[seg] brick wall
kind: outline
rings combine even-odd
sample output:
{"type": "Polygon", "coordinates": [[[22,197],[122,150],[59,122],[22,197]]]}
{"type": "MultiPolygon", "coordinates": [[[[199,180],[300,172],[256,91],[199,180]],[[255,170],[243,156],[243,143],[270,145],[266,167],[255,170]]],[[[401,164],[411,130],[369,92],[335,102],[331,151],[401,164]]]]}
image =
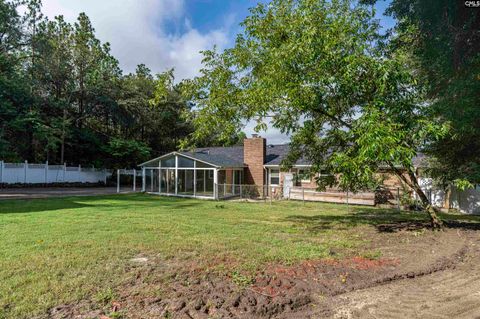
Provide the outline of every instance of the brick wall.
{"type": "Polygon", "coordinates": [[[260,186],[264,185],[265,173],[263,165],[265,161],[266,155],[266,139],[261,137],[252,137],[244,140],[244,161],[247,166],[245,169],[245,184],[254,184],[260,186]]]}

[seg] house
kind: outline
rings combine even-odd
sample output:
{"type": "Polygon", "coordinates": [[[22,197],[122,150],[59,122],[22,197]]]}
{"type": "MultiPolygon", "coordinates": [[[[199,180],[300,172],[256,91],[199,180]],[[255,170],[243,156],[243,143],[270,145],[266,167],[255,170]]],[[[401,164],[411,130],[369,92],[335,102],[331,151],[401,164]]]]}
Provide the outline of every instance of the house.
{"type": "MultiPolygon", "coordinates": [[[[287,171],[281,170],[281,164],[289,152],[289,145],[267,145],[266,139],[254,134],[251,138],[245,138],[243,146],[198,148],[193,151],[175,151],[140,164],[142,171],[142,190],[150,193],[171,196],[217,199],[232,197],[256,197],[277,196],[292,199],[368,205],[376,205],[383,204],[396,206],[401,204],[401,198],[414,198],[414,194],[404,186],[398,177],[387,169],[378,171],[383,181],[383,188],[354,194],[334,189],[319,192],[316,188],[315,178],[308,173],[311,166],[305,159],[300,159],[287,171]]],[[[445,208],[458,208],[466,212],[480,212],[480,192],[473,194],[468,193],[468,198],[463,199],[463,192],[456,196],[458,204],[445,198],[443,190],[433,189],[431,179],[420,176],[419,180],[425,192],[436,205],[445,208]]],[[[414,166],[421,171],[426,158],[421,155],[413,159],[414,166]]]]}
{"type": "Polygon", "coordinates": [[[281,162],[287,155],[289,151],[289,145],[267,145],[266,139],[254,134],[251,138],[244,139],[244,146],[198,148],[193,151],[175,151],[153,159],[141,164],[143,181],[141,190],[159,194],[173,196],[207,198],[216,199],[240,195],[243,192],[253,192],[247,185],[255,186],[255,192],[259,195],[265,195],[272,192],[278,194],[286,174],[293,176],[302,176],[294,184],[311,188],[315,187],[315,182],[307,173],[311,165],[301,158],[288,172],[282,172],[280,168],[281,162]]]}

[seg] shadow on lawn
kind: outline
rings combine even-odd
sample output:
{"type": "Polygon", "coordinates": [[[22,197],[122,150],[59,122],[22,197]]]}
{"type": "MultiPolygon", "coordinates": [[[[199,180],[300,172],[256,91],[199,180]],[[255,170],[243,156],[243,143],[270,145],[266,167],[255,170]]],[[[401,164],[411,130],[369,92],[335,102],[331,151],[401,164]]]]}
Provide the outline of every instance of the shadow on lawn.
{"type": "MultiPolygon", "coordinates": [[[[400,212],[393,210],[384,210],[368,208],[352,208],[351,213],[339,215],[317,215],[313,216],[297,215],[293,215],[286,218],[286,221],[293,222],[296,226],[301,227],[310,232],[319,232],[332,229],[335,230],[346,230],[357,226],[366,225],[374,226],[380,232],[395,232],[404,230],[409,231],[413,231],[428,228],[430,224],[428,217],[425,212],[408,212],[404,211],[400,212]]],[[[448,228],[472,230],[480,230],[480,216],[441,213],[440,216],[448,228]]]]}
{"type": "Polygon", "coordinates": [[[126,195],[87,196],[75,197],[76,196],[49,198],[31,199],[18,199],[4,200],[0,202],[0,216],[3,214],[29,213],[49,212],[50,211],[89,208],[103,208],[107,211],[117,210],[120,211],[127,209],[159,208],[178,209],[186,209],[200,205],[200,203],[193,200],[187,201],[181,198],[152,196],[143,194],[128,194],[126,195]]]}

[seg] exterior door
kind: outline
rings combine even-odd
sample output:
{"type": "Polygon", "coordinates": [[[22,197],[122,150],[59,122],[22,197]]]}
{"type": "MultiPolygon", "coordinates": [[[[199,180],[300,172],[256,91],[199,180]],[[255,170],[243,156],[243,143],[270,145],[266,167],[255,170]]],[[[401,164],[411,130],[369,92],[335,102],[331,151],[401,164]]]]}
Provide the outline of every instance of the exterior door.
{"type": "Polygon", "coordinates": [[[290,190],[293,186],[293,182],[294,178],[293,173],[284,173],[283,193],[285,199],[286,198],[290,198],[290,190]]]}

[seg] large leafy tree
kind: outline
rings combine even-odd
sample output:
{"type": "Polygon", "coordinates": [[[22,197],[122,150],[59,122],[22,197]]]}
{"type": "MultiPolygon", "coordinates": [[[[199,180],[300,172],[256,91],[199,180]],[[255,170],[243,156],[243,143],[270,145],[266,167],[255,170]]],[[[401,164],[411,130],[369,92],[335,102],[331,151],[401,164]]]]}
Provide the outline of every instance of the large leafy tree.
{"type": "Polygon", "coordinates": [[[42,15],[42,5],[40,0],[0,0],[0,160],[13,161],[27,160],[31,162],[48,160],[51,164],[68,163],[113,167],[127,167],[145,161],[147,157],[165,153],[177,149],[181,140],[192,131],[191,122],[184,115],[192,112],[181,93],[183,87],[175,82],[172,70],[154,76],[145,65],[140,65],[134,74],[123,75],[116,58],[111,54],[109,44],[101,42],[97,37],[92,22],[83,12],[72,25],[61,16],[49,19],[42,15]]]}
{"type": "Polygon", "coordinates": [[[66,137],[69,135],[69,129],[70,123],[69,116],[72,112],[73,93],[75,86],[75,80],[71,71],[73,67],[72,44],[72,28],[69,24],[65,22],[62,16],[57,16],[52,22],[47,20],[40,23],[37,33],[37,49],[38,61],[34,67],[35,76],[37,80],[36,91],[43,97],[41,105],[42,129],[46,154],[47,160],[59,160],[61,164],[64,162],[65,144],[66,137]]]}
{"type": "Polygon", "coordinates": [[[436,1],[393,0],[390,5],[388,11],[398,21],[392,33],[391,41],[393,50],[404,52],[410,56],[412,69],[426,88],[425,102],[429,105],[430,116],[442,122],[449,123],[450,129],[447,135],[435,142],[428,145],[426,150],[434,160],[431,162],[430,173],[442,184],[446,186],[456,183],[462,185],[480,183],[480,32],[480,10],[465,6],[463,1],[440,0],[436,1]]]}
{"type": "Polygon", "coordinates": [[[22,72],[23,58],[23,49],[26,39],[23,29],[23,19],[17,12],[17,3],[6,2],[2,0],[0,3],[0,157],[7,160],[17,160],[25,158],[29,153],[29,143],[28,124],[27,120],[32,101],[32,96],[30,91],[28,74],[22,72]]]}
{"type": "Polygon", "coordinates": [[[192,127],[191,122],[185,119],[183,114],[190,111],[190,106],[182,96],[182,88],[180,84],[175,84],[173,70],[174,69],[158,74],[155,83],[155,87],[153,95],[149,102],[152,109],[152,118],[161,125],[157,126],[154,125],[150,127],[151,132],[150,139],[157,141],[157,148],[164,151],[178,148],[180,141],[192,132],[192,127]]]}
{"type": "Polygon", "coordinates": [[[257,120],[257,130],[266,128],[265,119],[270,118],[272,125],[292,135],[290,157],[284,165],[288,166],[302,155],[313,161],[313,171],[328,170],[337,178],[333,180],[319,180],[319,185],[334,183],[345,189],[353,191],[376,186],[379,169],[386,167],[394,172],[418,196],[434,227],[440,227],[441,223],[429,201],[419,186],[412,162],[418,150],[425,142],[440,136],[445,131],[426,115],[423,104],[419,102],[422,92],[412,75],[405,68],[405,55],[390,55],[378,48],[378,27],[370,7],[343,0],[324,1],[312,0],[274,0],[267,5],[259,4],[243,22],[244,32],[238,36],[234,47],[223,52],[205,51],[203,74],[189,83],[192,99],[199,110],[191,140],[195,141],[214,131],[221,131],[225,138],[241,128],[246,120],[257,120]]]}

